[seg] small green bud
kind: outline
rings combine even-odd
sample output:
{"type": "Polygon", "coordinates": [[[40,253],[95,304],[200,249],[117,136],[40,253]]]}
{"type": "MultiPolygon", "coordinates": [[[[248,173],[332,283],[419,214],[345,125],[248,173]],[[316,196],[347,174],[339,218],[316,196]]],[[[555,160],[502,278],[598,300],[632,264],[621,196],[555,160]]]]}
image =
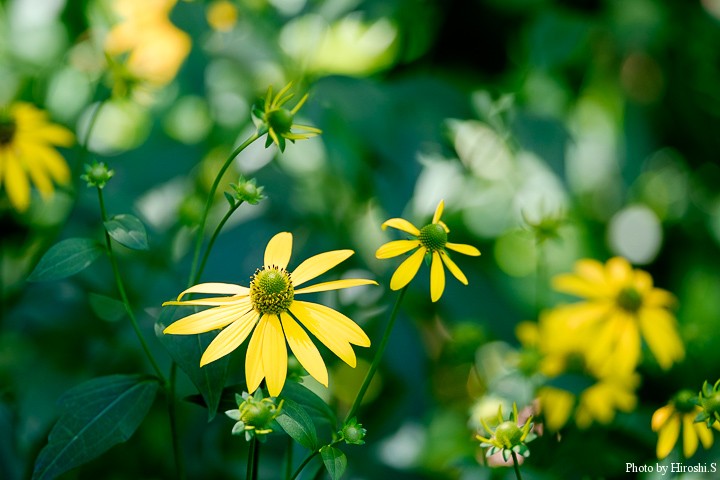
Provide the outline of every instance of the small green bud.
{"type": "Polygon", "coordinates": [[[259,439],[264,439],[264,435],[272,432],[272,423],[276,417],[280,414],[282,407],[282,401],[276,405],[273,397],[267,398],[263,398],[261,390],[257,390],[253,396],[244,391],[242,395],[236,395],[236,400],[239,409],[229,410],[225,412],[228,417],[236,421],[232,431],[233,435],[244,435],[247,441],[251,440],[255,435],[259,439]]]}
{"type": "Polygon", "coordinates": [[[341,437],[345,442],[347,444],[361,445],[365,443],[364,438],[367,432],[360,422],[359,424],[354,416],[343,427],[340,433],[341,437]]]}
{"type": "Polygon", "coordinates": [[[96,187],[101,189],[105,187],[106,183],[114,176],[114,170],[108,168],[104,162],[99,162],[95,161],[91,164],[85,164],[84,167],[85,173],[81,175],[81,179],[84,180],[89,188],[96,187]]]}
{"type": "Polygon", "coordinates": [[[231,196],[235,201],[244,202],[254,205],[258,204],[262,200],[267,197],[263,194],[264,187],[258,187],[255,179],[246,180],[243,176],[240,176],[237,184],[232,184],[230,185],[233,190],[231,196]]]}

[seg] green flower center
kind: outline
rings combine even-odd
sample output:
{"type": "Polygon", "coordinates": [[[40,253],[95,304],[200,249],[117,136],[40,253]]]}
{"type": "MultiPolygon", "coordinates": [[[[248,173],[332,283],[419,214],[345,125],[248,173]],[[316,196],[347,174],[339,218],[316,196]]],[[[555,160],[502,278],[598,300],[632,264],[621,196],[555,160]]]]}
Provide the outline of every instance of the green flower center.
{"type": "Polygon", "coordinates": [[[640,308],[642,304],[642,296],[634,288],[630,287],[624,287],[619,293],[616,299],[617,305],[628,312],[632,313],[636,313],[640,308]]]}
{"type": "Polygon", "coordinates": [[[288,110],[284,108],[278,108],[266,113],[266,120],[269,128],[275,131],[279,136],[290,132],[294,118],[294,115],[288,110]]]}
{"type": "Polygon", "coordinates": [[[430,224],[423,227],[420,231],[418,238],[422,245],[432,252],[443,249],[447,242],[447,233],[441,224],[430,224]]]}
{"type": "Polygon", "coordinates": [[[0,119],[0,146],[6,145],[11,143],[14,137],[16,130],[16,124],[12,120],[6,119],[0,119]]]}
{"type": "Polygon", "coordinates": [[[294,288],[288,272],[275,266],[265,267],[261,270],[256,271],[250,283],[250,294],[251,302],[255,310],[263,314],[272,314],[276,315],[288,310],[294,298],[294,288]]]}
{"type": "Polygon", "coordinates": [[[691,412],[695,409],[697,404],[695,402],[697,398],[697,393],[689,390],[683,390],[678,392],[673,399],[674,406],[677,411],[683,413],[687,413],[691,412]]]}
{"type": "Polygon", "coordinates": [[[505,448],[510,449],[521,443],[523,434],[521,428],[514,422],[510,421],[506,421],[497,426],[495,433],[495,437],[498,443],[502,445],[505,448]]]}

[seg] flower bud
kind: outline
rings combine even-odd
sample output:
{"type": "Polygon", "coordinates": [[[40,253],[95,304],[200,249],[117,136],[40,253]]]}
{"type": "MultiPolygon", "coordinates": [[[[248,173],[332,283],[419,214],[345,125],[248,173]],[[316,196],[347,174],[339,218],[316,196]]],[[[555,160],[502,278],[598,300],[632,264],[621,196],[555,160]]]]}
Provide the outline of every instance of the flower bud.
{"type": "Polygon", "coordinates": [[[358,423],[355,416],[344,425],[340,433],[341,437],[345,442],[347,444],[361,445],[365,443],[364,438],[367,432],[367,430],[363,427],[361,423],[358,423]]]}
{"type": "Polygon", "coordinates": [[[115,174],[114,170],[108,168],[104,162],[100,162],[94,161],[93,164],[85,164],[84,168],[85,172],[81,177],[87,184],[88,188],[96,187],[101,189],[104,188],[109,179],[115,174]]]}

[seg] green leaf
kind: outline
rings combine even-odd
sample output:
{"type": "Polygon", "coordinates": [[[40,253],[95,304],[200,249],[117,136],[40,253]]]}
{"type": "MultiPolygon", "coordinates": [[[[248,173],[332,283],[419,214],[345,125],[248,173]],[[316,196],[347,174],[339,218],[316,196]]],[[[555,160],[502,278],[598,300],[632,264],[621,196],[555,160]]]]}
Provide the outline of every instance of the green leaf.
{"type": "Polygon", "coordinates": [[[60,417],[50,433],[48,443],[41,451],[36,461],[32,478],[36,480],[47,480],[52,479],[73,468],[83,464],[97,457],[115,445],[129,439],[146,416],[154,400],[159,384],[155,377],[140,375],[114,375],[92,379],[68,391],[59,399],[60,417]]]}
{"type": "MultiPolygon", "coordinates": [[[[205,350],[218,333],[217,331],[194,335],[167,335],[162,333],[166,326],[171,323],[178,310],[176,307],[163,307],[160,317],[155,326],[156,335],[169,354],[187,375],[204,399],[208,412],[208,421],[212,420],[216,415],[227,377],[230,355],[225,356],[201,368],[200,359],[205,350]]],[[[186,310],[188,315],[194,312],[190,309],[186,310]]]]}
{"type": "Polygon", "coordinates": [[[341,478],[345,471],[347,466],[347,459],[344,453],[340,450],[331,446],[325,446],[320,449],[320,453],[325,466],[332,480],[337,480],[341,478]]]}
{"type": "Polygon", "coordinates": [[[146,230],[141,221],[135,216],[128,214],[120,214],[103,223],[106,229],[111,238],[128,248],[136,250],[149,250],[146,230]]]}
{"type": "Polygon", "coordinates": [[[310,450],[315,450],[318,446],[318,441],[317,432],[311,418],[301,405],[289,399],[284,399],[281,414],[275,419],[280,426],[284,429],[286,433],[303,446],[310,450]]]}
{"type": "Polygon", "coordinates": [[[50,281],[65,278],[75,274],[85,269],[106,251],[97,243],[94,240],[86,238],[71,238],[62,241],[50,248],[44,255],[28,278],[28,281],[50,281]]]}
{"type": "Polygon", "coordinates": [[[124,304],[119,300],[106,296],[94,293],[89,293],[88,297],[88,301],[94,313],[100,318],[109,322],[114,322],[120,320],[126,313],[124,304]]]}
{"type": "Polygon", "coordinates": [[[290,399],[303,406],[309,415],[314,418],[326,420],[334,427],[337,425],[337,418],[335,412],[316,394],[301,384],[294,381],[287,380],[282,392],[281,398],[286,399],[290,399]]]}

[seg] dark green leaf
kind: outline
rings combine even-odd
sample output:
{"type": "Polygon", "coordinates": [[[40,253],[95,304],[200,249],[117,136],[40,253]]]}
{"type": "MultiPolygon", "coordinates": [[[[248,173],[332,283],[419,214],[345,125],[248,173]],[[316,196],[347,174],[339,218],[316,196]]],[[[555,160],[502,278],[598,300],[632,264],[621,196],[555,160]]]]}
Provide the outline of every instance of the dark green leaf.
{"type": "Polygon", "coordinates": [[[281,396],[284,399],[290,399],[303,406],[311,417],[327,420],[333,427],[337,424],[337,418],[333,410],[318,396],[310,390],[297,382],[288,380],[285,384],[281,396]]]}
{"type": "Polygon", "coordinates": [[[60,417],[50,433],[48,443],[40,453],[36,461],[32,479],[37,480],[52,479],[73,468],[83,464],[97,457],[115,445],[128,440],[146,416],[154,400],[158,387],[158,380],[154,377],[139,375],[113,375],[90,380],[68,391],[59,399],[60,417]]]}
{"type": "Polygon", "coordinates": [[[144,226],[138,218],[129,214],[119,214],[104,223],[106,229],[111,238],[128,248],[136,250],[148,250],[148,245],[147,234],[144,226]]]}
{"type": "MultiPolygon", "coordinates": [[[[201,368],[200,363],[201,356],[218,332],[212,332],[196,335],[167,335],[162,333],[165,327],[171,323],[178,310],[176,307],[164,307],[154,331],[161,343],[178,365],[188,376],[202,396],[208,409],[208,422],[215,417],[227,376],[230,355],[223,357],[201,368]]],[[[192,314],[194,310],[188,309],[185,313],[192,314]]]]}
{"type": "Polygon", "coordinates": [[[62,241],[50,248],[41,259],[29,277],[27,281],[50,281],[65,278],[75,274],[85,269],[103,253],[104,249],[92,239],[84,238],[71,238],[62,241]]]}
{"type": "Polygon", "coordinates": [[[345,471],[347,466],[347,459],[344,453],[340,450],[331,446],[325,446],[320,449],[320,453],[325,466],[332,480],[337,480],[341,478],[345,471]]]}
{"type": "Polygon", "coordinates": [[[318,441],[317,432],[311,418],[301,405],[289,399],[285,399],[282,408],[282,412],[276,419],[277,423],[281,426],[286,433],[303,446],[311,450],[315,450],[318,446],[318,441]]]}
{"type": "Polygon", "coordinates": [[[235,200],[233,196],[229,193],[228,192],[224,192],[224,195],[230,206],[233,207],[235,204],[235,200]]]}
{"type": "Polygon", "coordinates": [[[119,321],[126,313],[125,307],[123,303],[117,299],[94,293],[89,293],[88,298],[89,303],[92,309],[97,316],[102,319],[111,322],[119,321]]]}

